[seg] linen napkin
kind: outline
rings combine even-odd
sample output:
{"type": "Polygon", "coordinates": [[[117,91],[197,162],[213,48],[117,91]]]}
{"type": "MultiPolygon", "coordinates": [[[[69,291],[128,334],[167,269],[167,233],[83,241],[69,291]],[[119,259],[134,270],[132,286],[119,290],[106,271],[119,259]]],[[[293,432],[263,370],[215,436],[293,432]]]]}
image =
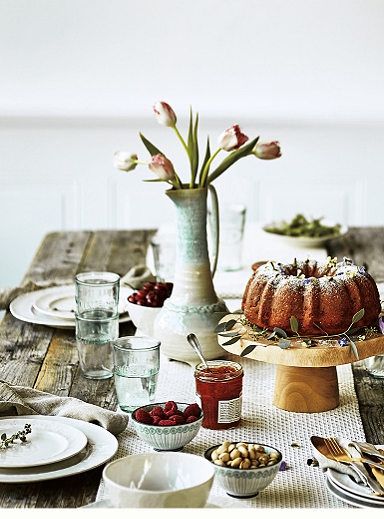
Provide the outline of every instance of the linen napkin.
{"type": "Polygon", "coordinates": [[[126,275],[121,278],[121,284],[126,285],[134,289],[140,289],[145,282],[150,281],[156,281],[156,277],[152,273],[150,269],[144,264],[140,264],[131,268],[126,275]]]}
{"type": "MultiPolygon", "coordinates": [[[[315,459],[317,460],[321,469],[325,472],[329,468],[330,468],[340,473],[346,474],[352,477],[355,482],[358,483],[362,482],[362,479],[358,473],[353,469],[351,465],[344,464],[336,461],[331,460],[318,451],[312,443],[312,447],[315,459]]],[[[339,443],[345,447],[348,447],[343,441],[339,439],[339,443]]]]}
{"type": "Polygon", "coordinates": [[[116,435],[122,432],[126,429],[128,422],[128,415],[104,409],[100,407],[80,400],[73,397],[61,397],[27,387],[12,385],[4,381],[0,380],[0,416],[35,415],[45,415],[58,416],[78,419],[98,425],[106,429],[110,432],[116,435]]]}

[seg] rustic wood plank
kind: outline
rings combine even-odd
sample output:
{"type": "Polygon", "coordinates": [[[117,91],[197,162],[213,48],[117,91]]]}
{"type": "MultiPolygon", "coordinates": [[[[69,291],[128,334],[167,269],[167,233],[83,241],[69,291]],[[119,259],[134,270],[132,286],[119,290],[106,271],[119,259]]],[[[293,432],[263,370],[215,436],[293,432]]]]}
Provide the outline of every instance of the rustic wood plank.
{"type": "Polygon", "coordinates": [[[145,264],[148,247],[155,230],[147,230],[143,231],[137,230],[135,231],[127,231],[119,232],[115,236],[111,248],[111,253],[108,265],[108,269],[123,275],[129,271],[133,267],[140,264],[145,264]]]}
{"type": "Polygon", "coordinates": [[[36,483],[14,484],[0,484],[0,508],[61,508],[78,508],[84,503],[89,503],[95,500],[97,488],[94,482],[99,482],[101,478],[103,467],[99,467],[84,473],[59,479],[36,483]]]}
{"type": "Polygon", "coordinates": [[[11,314],[7,314],[3,319],[0,330],[0,341],[1,345],[0,354],[0,366],[1,378],[11,383],[16,383],[20,385],[33,386],[37,377],[53,334],[54,330],[45,326],[37,325],[31,325],[15,319],[11,314]]]}
{"type": "Polygon", "coordinates": [[[68,283],[72,282],[83,256],[88,243],[93,233],[89,231],[75,231],[71,232],[55,232],[46,235],[41,244],[23,280],[23,285],[30,281],[38,285],[57,283],[68,283]]]}
{"type": "Polygon", "coordinates": [[[370,375],[366,369],[363,362],[359,362],[352,365],[353,371],[355,388],[358,399],[360,413],[367,441],[374,444],[384,444],[384,379],[375,378],[370,375]]]}
{"type": "MultiPolygon", "coordinates": [[[[384,227],[370,227],[366,228],[351,228],[347,234],[341,238],[328,243],[327,250],[329,255],[341,258],[345,256],[350,258],[359,265],[366,265],[370,273],[377,282],[384,281],[384,227]]],[[[367,441],[377,444],[384,444],[384,379],[378,379],[371,376],[365,368],[364,361],[352,364],[355,388],[359,404],[359,409],[367,441]]]]}
{"type": "MultiPolygon", "coordinates": [[[[110,270],[123,275],[133,266],[139,263],[145,263],[145,259],[151,231],[101,231],[81,233],[52,233],[44,240],[25,278],[26,282],[70,282],[76,272],[87,270],[110,270]],[[44,262],[47,261],[48,275],[44,273],[44,262]]],[[[13,366],[8,380],[35,387],[40,390],[63,396],[69,395],[114,410],[118,407],[113,380],[97,381],[86,379],[78,366],[78,359],[74,329],[63,330],[38,327],[37,336],[43,332],[46,342],[35,354],[40,361],[33,373],[28,368],[21,383],[20,373],[23,369],[23,361],[18,367],[13,366]]],[[[49,507],[54,508],[82,506],[95,500],[103,468],[98,468],[85,474],[33,485],[0,485],[0,507],[49,507]]],[[[30,333],[32,326],[16,320],[17,325],[10,334],[9,327],[2,327],[10,346],[15,343],[15,337],[25,338],[24,328],[30,333]]],[[[120,326],[119,336],[134,334],[135,328],[132,323],[125,323],[120,326]]]]}
{"type": "Polygon", "coordinates": [[[14,298],[23,293],[51,286],[72,283],[87,244],[90,238],[92,233],[88,231],[80,231],[82,232],[51,233],[47,235],[42,241],[34,258],[28,270],[19,286],[0,290],[0,309],[8,309],[10,303],[14,298]]]}
{"type": "MultiPolygon", "coordinates": [[[[69,394],[72,378],[70,371],[77,368],[75,339],[73,330],[65,331],[38,325],[32,325],[15,319],[8,312],[0,324],[0,361],[1,377],[9,382],[37,388],[61,395],[69,394]]],[[[90,237],[91,232],[72,232],[68,233],[51,233],[44,238],[21,284],[29,290],[54,283],[59,284],[71,282],[81,260],[90,237]]],[[[40,503],[50,503],[51,508],[57,505],[69,506],[76,501],[77,497],[70,482],[73,478],[69,478],[68,485],[63,485],[62,480],[42,483],[17,485],[0,484],[0,508],[27,508],[38,507],[40,503]],[[64,496],[58,502],[56,497],[64,496]],[[70,504],[64,505],[64,501],[70,504]]],[[[100,477],[99,471],[92,471],[96,480],[89,482],[84,476],[81,480],[81,493],[86,496],[92,488],[92,499],[96,482],[100,477]]]]}
{"type": "Polygon", "coordinates": [[[69,330],[56,330],[51,342],[50,346],[40,370],[37,380],[34,386],[38,390],[47,392],[62,396],[68,396],[73,380],[74,374],[78,368],[78,357],[74,329],[69,330]]]}
{"type": "Polygon", "coordinates": [[[150,230],[147,231],[135,230],[129,231],[98,231],[92,234],[79,266],[79,271],[100,270],[107,270],[118,273],[120,275],[125,275],[129,269],[136,265],[145,263],[146,255],[150,239],[154,232],[150,230]]]}

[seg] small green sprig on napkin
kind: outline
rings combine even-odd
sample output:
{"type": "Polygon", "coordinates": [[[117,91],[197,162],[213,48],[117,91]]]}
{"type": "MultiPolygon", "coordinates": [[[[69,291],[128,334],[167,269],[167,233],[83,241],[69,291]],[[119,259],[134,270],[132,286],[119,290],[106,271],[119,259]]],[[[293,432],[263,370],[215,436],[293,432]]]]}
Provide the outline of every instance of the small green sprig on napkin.
{"type": "Polygon", "coordinates": [[[14,443],[16,441],[14,440],[19,440],[23,443],[27,442],[26,436],[32,432],[30,424],[25,424],[23,431],[19,431],[8,437],[7,437],[5,433],[1,434],[0,439],[0,450],[6,449],[9,445],[14,443]]]}

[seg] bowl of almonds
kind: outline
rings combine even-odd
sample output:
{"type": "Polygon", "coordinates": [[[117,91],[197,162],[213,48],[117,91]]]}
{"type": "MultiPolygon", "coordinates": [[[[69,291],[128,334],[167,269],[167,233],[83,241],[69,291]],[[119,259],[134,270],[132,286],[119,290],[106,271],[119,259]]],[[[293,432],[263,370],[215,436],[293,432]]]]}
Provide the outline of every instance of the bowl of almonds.
{"type": "Polygon", "coordinates": [[[229,496],[237,498],[250,498],[255,496],[272,482],[279,470],[282,460],[282,454],[275,448],[267,445],[244,441],[237,442],[233,441],[224,441],[223,443],[209,448],[204,454],[205,458],[212,462],[216,466],[215,474],[215,478],[229,496]]]}

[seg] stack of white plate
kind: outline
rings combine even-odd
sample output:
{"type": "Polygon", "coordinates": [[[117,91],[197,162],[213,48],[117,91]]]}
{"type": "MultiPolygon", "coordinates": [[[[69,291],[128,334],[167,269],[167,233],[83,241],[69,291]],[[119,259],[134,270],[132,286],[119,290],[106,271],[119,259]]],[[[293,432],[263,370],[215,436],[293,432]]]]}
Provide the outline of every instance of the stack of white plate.
{"type": "MultiPolygon", "coordinates": [[[[13,316],[20,320],[35,324],[40,324],[60,328],[75,328],[75,285],[64,285],[40,290],[23,294],[14,299],[10,305],[10,310],[13,316]]],[[[120,300],[119,305],[120,323],[126,322],[130,320],[127,310],[127,298],[132,293],[132,289],[125,287],[120,287],[120,300]]]]}
{"type": "Polygon", "coordinates": [[[35,416],[11,417],[0,418],[0,431],[9,437],[16,432],[23,430],[25,424],[31,424],[31,433],[26,436],[27,441],[23,443],[18,440],[1,451],[0,460],[0,483],[23,483],[50,480],[77,474],[90,470],[108,461],[116,453],[118,446],[117,440],[111,433],[99,426],[79,420],[63,417],[33,415],[35,416]]]}
{"type": "Polygon", "coordinates": [[[384,495],[383,497],[373,494],[369,487],[357,483],[348,475],[336,471],[332,469],[327,469],[327,476],[326,485],[329,491],[336,497],[353,506],[361,508],[384,508],[384,495]]]}

